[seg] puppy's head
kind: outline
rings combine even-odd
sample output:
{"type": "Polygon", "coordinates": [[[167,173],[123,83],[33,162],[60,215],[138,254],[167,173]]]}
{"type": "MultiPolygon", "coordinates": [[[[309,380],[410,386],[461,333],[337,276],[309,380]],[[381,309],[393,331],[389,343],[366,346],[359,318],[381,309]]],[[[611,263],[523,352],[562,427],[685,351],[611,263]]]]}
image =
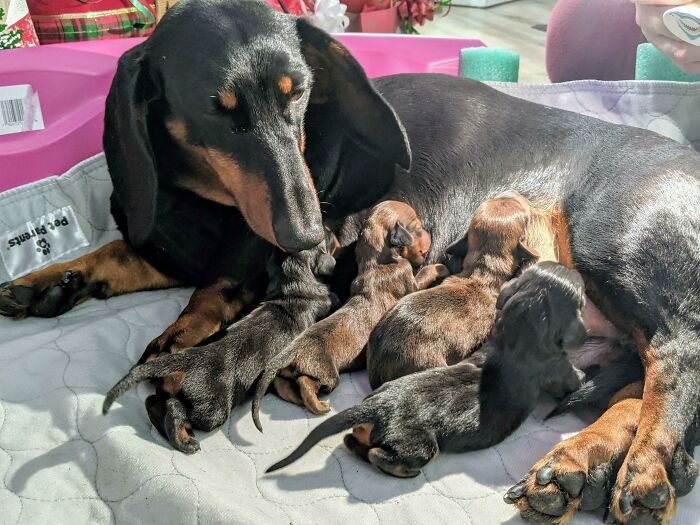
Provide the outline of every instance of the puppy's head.
{"type": "Polygon", "coordinates": [[[467,235],[467,253],[463,263],[463,271],[470,274],[478,264],[484,265],[492,272],[508,276],[514,275],[519,269],[536,260],[538,256],[537,251],[528,247],[525,243],[527,228],[532,212],[529,201],[517,192],[511,190],[485,202],[478,207],[473,216],[467,235]]]}
{"type": "Polygon", "coordinates": [[[357,249],[359,259],[365,259],[370,257],[374,254],[383,262],[388,262],[398,257],[402,257],[408,260],[415,266],[423,264],[431,246],[431,237],[429,232],[424,229],[421,221],[412,207],[402,202],[388,200],[378,204],[372,209],[361,234],[357,249]]]}
{"type": "Polygon", "coordinates": [[[342,45],[304,20],[281,14],[260,0],[192,0],[176,4],[165,16],[148,40],[122,56],[107,102],[104,143],[118,201],[127,212],[128,235],[133,244],[143,243],[152,229],[160,186],[170,186],[191,191],[206,199],[239,208],[249,226],[260,236],[290,253],[312,248],[324,240],[316,183],[305,161],[306,137],[312,130],[305,125],[306,112],[313,105],[333,106],[338,117],[333,121],[376,157],[409,166],[410,155],[404,131],[392,109],[372,86],[359,65],[342,45]]]}
{"type": "Polygon", "coordinates": [[[567,350],[581,346],[586,340],[586,330],[581,315],[585,300],[584,283],[578,272],[553,262],[542,262],[527,269],[521,276],[506,283],[503,287],[497,301],[497,308],[500,312],[496,330],[504,342],[506,347],[514,349],[523,348],[525,353],[541,361],[560,356],[567,350]]]}

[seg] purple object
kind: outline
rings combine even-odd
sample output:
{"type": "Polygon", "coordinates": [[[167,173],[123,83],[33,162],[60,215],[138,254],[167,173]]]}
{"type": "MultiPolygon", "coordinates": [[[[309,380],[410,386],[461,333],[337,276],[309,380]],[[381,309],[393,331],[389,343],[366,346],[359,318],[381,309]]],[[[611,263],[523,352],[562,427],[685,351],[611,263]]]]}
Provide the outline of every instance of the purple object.
{"type": "MultiPolygon", "coordinates": [[[[14,50],[5,50],[0,53],[0,86],[30,84],[38,94],[46,129],[0,136],[0,192],[5,190],[65,172],[72,166],[102,150],[104,102],[115,70],[118,56],[144,39],[134,38],[61,44],[14,50]]],[[[457,75],[460,50],[466,47],[484,46],[481,41],[472,39],[393,35],[341,34],[336,37],[344,43],[363,66],[370,77],[392,74],[433,72],[457,75]]]]}
{"type": "Polygon", "coordinates": [[[637,45],[646,41],[641,31],[635,22],[635,5],[628,0],[559,0],[552,11],[547,28],[546,57],[546,65],[549,77],[553,83],[585,79],[606,80],[617,80],[634,79],[637,45]]]}

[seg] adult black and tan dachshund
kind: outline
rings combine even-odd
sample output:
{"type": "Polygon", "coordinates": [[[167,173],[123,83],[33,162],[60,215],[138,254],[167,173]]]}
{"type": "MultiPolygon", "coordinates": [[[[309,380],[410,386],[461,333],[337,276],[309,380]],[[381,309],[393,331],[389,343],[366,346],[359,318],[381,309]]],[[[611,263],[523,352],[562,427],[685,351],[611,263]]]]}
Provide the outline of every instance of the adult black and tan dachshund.
{"type": "MultiPolygon", "coordinates": [[[[303,20],[279,14],[258,0],[181,1],[164,18],[150,39],[122,56],[107,102],[104,149],[114,185],[112,211],[125,238],[73,262],[54,265],[1,286],[0,310],[5,316],[58,315],[82,299],[190,283],[199,286],[183,316],[147,349],[147,356],[194,346],[259,301],[265,287],[264,263],[273,245],[290,252],[316,247],[323,239],[322,216],[333,225],[345,246],[358,234],[351,214],[386,198],[411,204],[434,237],[427,264],[441,261],[480,203],[511,187],[558,216],[569,249],[560,254],[560,261],[574,266],[584,277],[589,298],[621,329],[634,337],[646,371],[642,405],[632,441],[621,443],[601,438],[576,453],[576,464],[549,464],[553,482],[527,484],[518,505],[543,522],[561,522],[554,504],[544,514],[529,506],[542,492],[568,498],[555,482],[558,476],[595,469],[601,448],[622,459],[612,482],[611,510],[622,522],[669,521],[676,502],[668,471],[700,399],[700,154],[652,132],[620,126],[516,99],[474,81],[439,75],[398,75],[368,81],[359,65],[341,44],[303,20]]],[[[214,344],[221,345],[267,330],[266,324],[240,325],[214,344]]],[[[268,352],[257,346],[249,352],[268,352]]]]}

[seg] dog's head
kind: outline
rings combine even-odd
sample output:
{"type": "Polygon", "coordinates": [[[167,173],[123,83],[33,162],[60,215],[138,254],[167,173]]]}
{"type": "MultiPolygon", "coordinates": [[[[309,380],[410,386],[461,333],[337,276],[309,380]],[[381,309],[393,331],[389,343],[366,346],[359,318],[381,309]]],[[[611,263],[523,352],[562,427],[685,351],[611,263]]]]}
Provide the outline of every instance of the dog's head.
{"type": "Polygon", "coordinates": [[[122,56],[107,100],[104,143],[118,201],[127,212],[128,236],[136,246],[146,240],[153,226],[159,189],[162,185],[188,190],[206,199],[239,208],[250,227],[263,238],[287,251],[307,250],[323,241],[321,214],[314,178],[305,163],[305,114],[311,105],[333,105],[340,117],[339,125],[371,154],[406,167],[410,164],[410,154],[405,133],[392,109],[372,86],[360,66],[342,45],[306,21],[276,12],[261,0],[189,0],[171,9],[148,40],[122,56]]]}
{"type": "Polygon", "coordinates": [[[563,355],[564,351],[581,346],[586,340],[586,330],[581,314],[585,299],[584,283],[579,273],[560,264],[547,261],[531,266],[520,276],[510,281],[503,286],[497,301],[497,308],[500,312],[497,329],[508,347],[517,348],[518,344],[527,346],[526,353],[541,361],[546,359],[563,355]]]}
{"type": "Polygon", "coordinates": [[[509,276],[513,275],[521,268],[538,258],[539,254],[524,243],[531,214],[531,208],[528,200],[515,191],[508,191],[481,204],[475,211],[466,237],[467,253],[463,263],[463,271],[470,274],[477,264],[486,264],[490,271],[509,276]]]}
{"type": "Polygon", "coordinates": [[[399,201],[387,200],[380,203],[373,207],[366,221],[357,246],[358,261],[378,256],[383,261],[389,261],[396,257],[402,257],[408,259],[415,267],[423,264],[431,247],[431,234],[423,226],[414,209],[407,204],[399,201]]]}

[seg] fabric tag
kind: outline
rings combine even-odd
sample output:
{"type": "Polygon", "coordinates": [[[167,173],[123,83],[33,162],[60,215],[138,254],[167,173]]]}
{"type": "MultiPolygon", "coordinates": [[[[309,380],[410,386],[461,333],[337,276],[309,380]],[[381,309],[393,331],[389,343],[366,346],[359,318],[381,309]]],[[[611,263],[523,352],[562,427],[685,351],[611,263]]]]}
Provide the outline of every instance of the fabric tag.
{"type": "Polygon", "coordinates": [[[5,86],[0,88],[0,135],[12,134],[25,131],[40,130],[44,129],[44,123],[40,105],[38,95],[28,83],[23,85],[5,86]]]}
{"type": "Polygon", "coordinates": [[[67,206],[44,215],[0,236],[0,255],[10,277],[15,279],[47,264],[65,255],[89,244],[78,222],[71,206],[67,206]]]}

